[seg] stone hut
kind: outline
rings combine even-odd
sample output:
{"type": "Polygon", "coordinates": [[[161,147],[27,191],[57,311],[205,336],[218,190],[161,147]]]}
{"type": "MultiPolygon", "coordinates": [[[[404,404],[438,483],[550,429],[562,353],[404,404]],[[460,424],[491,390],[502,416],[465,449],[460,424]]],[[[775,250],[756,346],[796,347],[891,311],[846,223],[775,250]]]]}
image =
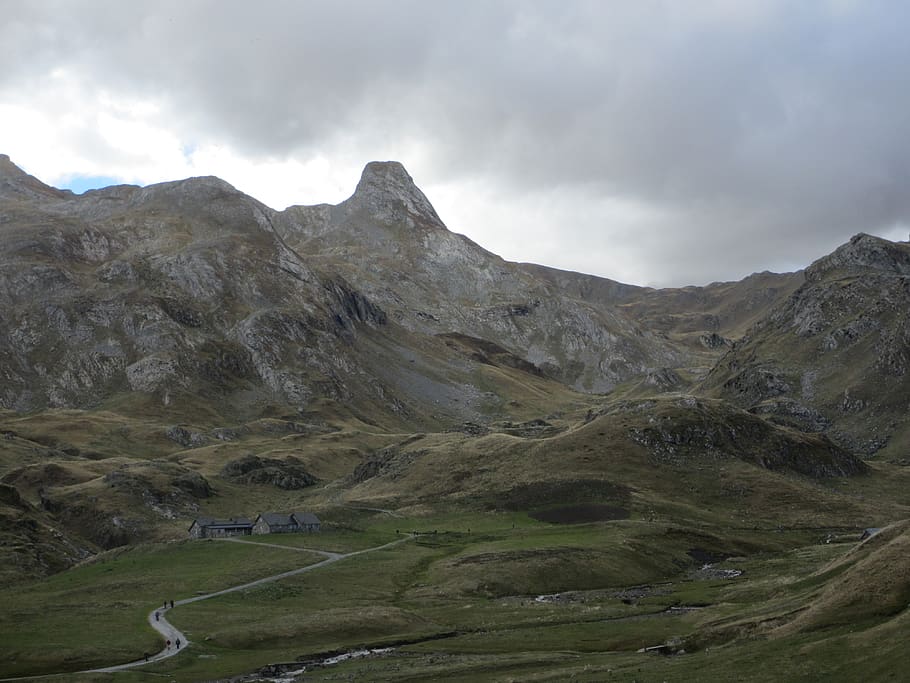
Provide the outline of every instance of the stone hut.
{"type": "Polygon", "coordinates": [[[302,532],[312,532],[320,530],[320,520],[312,513],[303,513],[295,512],[286,514],[282,513],[264,513],[259,515],[253,524],[253,534],[285,533],[302,532]]]}
{"type": "Polygon", "coordinates": [[[207,517],[199,517],[193,521],[188,531],[191,538],[213,538],[250,535],[253,533],[253,522],[246,518],[231,518],[227,520],[219,520],[207,517]]]}
{"type": "Polygon", "coordinates": [[[315,514],[307,512],[302,513],[292,513],[301,531],[310,532],[319,532],[321,529],[321,522],[315,514]]]}
{"type": "Polygon", "coordinates": [[[293,517],[293,514],[271,513],[261,513],[255,520],[253,526],[253,534],[286,533],[294,532],[298,531],[297,524],[293,517]]]}

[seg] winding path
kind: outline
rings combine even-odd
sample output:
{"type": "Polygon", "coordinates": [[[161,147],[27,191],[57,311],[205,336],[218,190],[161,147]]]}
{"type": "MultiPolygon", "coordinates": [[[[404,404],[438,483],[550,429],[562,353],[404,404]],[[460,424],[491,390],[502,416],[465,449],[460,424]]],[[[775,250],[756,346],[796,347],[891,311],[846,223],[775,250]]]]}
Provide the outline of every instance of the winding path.
{"type": "MultiPolygon", "coordinates": [[[[269,543],[261,543],[234,538],[217,539],[229,542],[271,547],[294,551],[318,554],[326,557],[322,561],[299,568],[214,592],[189,598],[173,601],[173,608],[247,589],[276,581],[316,569],[350,557],[377,551],[396,546],[410,539],[409,535],[386,544],[348,553],[338,553],[316,549],[295,547],[269,543]]],[[[0,679],[0,681],[26,680],[59,675],[73,675],[81,673],[101,673],[114,672],[138,667],[175,656],[189,647],[190,643],[185,634],[168,622],[166,615],[172,608],[158,607],[150,611],[147,618],[149,625],[171,644],[160,651],[138,660],[108,667],[72,672],[0,679]],[[175,647],[179,639],[180,647],[175,647]]]]}

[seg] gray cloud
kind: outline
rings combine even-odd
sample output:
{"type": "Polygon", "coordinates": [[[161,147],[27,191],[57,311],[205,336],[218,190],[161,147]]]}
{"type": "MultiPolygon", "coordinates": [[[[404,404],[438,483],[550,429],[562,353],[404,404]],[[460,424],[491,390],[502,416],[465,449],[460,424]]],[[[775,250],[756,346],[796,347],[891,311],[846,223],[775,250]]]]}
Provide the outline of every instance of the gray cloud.
{"type": "MultiPolygon", "coordinates": [[[[610,245],[622,240],[625,257],[641,259],[630,277],[663,285],[740,277],[756,269],[800,267],[860,230],[879,232],[910,223],[910,193],[906,192],[910,151],[910,44],[901,33],[910,21],[910,5],[885,2],[720,2],[689,3],[411,2],[158,2],[145,7],[123,2],[4,2],[0,41],[0,85],[23,87],[61,65],[114,93],[161,99],[187,141],[218,140],[252,157],[303,157],[344,144],[369,150],[376,139],[420,146],[420,167],[409,170],[427,186],[484,181],[507,204],[564,187],[568,198],[548,216],[578,257],[578,269],[592,270],[598,259],[578,244],[605,250],[599,274],[610,277],[610,245]],[[631,231],[613,216],[577,206],[614,198],[655,212],[631,231]]],[[[473,225],[452,225],[487,246],[484,234],[510,234],[508,226],[484,224],[480,208],[470,215],[473,225]]]]}

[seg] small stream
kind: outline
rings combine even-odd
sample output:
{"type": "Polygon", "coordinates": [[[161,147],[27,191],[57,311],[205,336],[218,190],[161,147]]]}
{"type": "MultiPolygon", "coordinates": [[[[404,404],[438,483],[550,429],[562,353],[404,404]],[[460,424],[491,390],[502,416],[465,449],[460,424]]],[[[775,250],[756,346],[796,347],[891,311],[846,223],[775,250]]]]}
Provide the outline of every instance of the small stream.
{"type": "Polygon", "coordinates": [[[385,656],[394,652],[401,646],[450,638],[460,634],[452,631],[434,634],[428,636],[398,640],[390,643],[383,647],[370,648],[362,647],[344,651],[327,652],[290,662],[272,664],[262,668],[256,672],[231,681],[237,683],[293,683],[300,676],[315,669],[336,665],[354,659],[385,656]]]}
{"type": "Polygon", "coordinates": [[[259,672],[243,678],[244,683],[293,683],[297,677],[313,669],[331,666],[350,660],[374,656],[382,656],[394,651],[393,646],[384,648],[358,649],[332,655],[294,663],[269,665],[259,672]]]}

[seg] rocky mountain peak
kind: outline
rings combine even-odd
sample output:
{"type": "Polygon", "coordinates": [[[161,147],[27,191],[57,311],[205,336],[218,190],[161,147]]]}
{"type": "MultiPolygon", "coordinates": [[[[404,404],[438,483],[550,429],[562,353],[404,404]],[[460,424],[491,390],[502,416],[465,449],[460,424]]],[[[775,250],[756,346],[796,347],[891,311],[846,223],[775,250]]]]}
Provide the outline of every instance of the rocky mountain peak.
{"type": "Polygon", "coordinates": [[[897,243],[865,233],[859,233],[831,253],[817,260],[806,269],[806,279],[810,282],[817,282],[833,271],[854,272],[867,275],[870,270],[902,276],[910,276],[910,246],[906,243],[897,243]]]}
{"type": "Polygon", "coordinates": [[[372,216],[390,222],[408,218],[442,225],[442,222],[429,201],[400,162],[395,161],[375,162],[367,163],[362,173],[361,178],[352,197],[346,202],[358,207],[367,209],[372,216]]]}
{"type": "Polygon", "coordinates": [[[227,196],[243,196],[240,192],[229,183],[215,176],[198,176],[176,181],[169,181],[146,186],[137,193],[136,200],[141,202],[159,198],[166,198],[170,201],[210,201],[227,196]]]}

